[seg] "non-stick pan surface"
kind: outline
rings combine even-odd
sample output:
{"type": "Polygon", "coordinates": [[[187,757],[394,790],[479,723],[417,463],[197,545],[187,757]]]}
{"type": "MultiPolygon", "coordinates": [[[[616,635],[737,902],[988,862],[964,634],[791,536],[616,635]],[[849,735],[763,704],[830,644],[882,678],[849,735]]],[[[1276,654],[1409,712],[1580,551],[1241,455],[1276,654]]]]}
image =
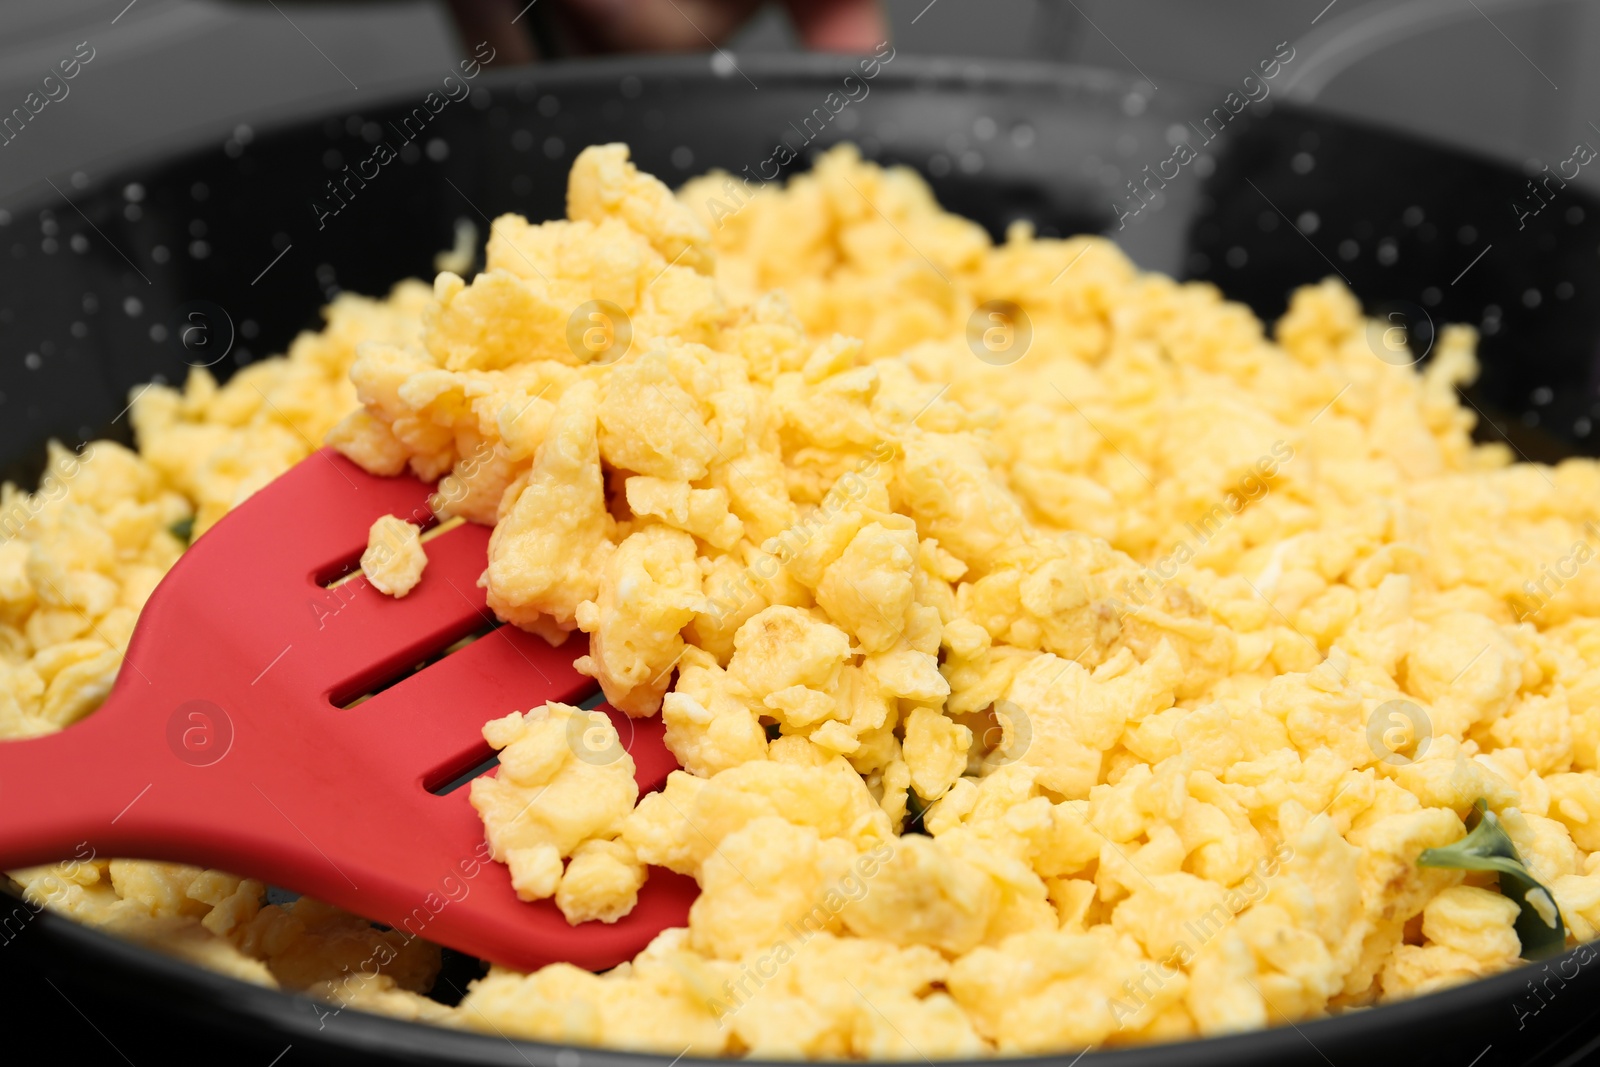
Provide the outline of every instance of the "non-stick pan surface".
{"type": "MultiPolygon", "coordinates": [[[[452,245],[460,219],[478,226],[505,210],[539,219],[561,216],[567,164],[587,143],[626,140],[640,166],[674,183],[712,167],[769,176],[780,141],[799,151],[784,172],[806,167],[810,152],[849,139],[872,158],[919,168],[945,204],[998,233],[1024,217],[1044,233],[1109,232],[1145,267],[1213,282],[1269,320],[1281,314],[1291,287],[1340,273],[1368,307],[1425,351],[1437,325],[1466,321],[1482,328],[1484,373],[1466,396],[1481,411],[1480,438],[1509,440],[1528,459],[1591,453],[1600,366],[1600,201],[1552,182],[1537,199],[1516,168],[1266,100],[1231,114],[1226,95],[1237,87],[1161,87],[1089,69],[914,59],[902,55],[848,84],[853,62],[823,57],[739,57],[737,66],[696,57],[551,66],[477,75],[467,96],[417,120],[428,92],[446,93],[445,72],[359,111],[216,132],[200,149],[69,177],[0,212],[0,475],[31,481],[50,436],[68,443],[107,435],[126,440],[129,389],[152,379],[179,381],[193,363],[226,373],[282,348],[339,289],[380,294],[402,276],[431,277],[433,253],[452,245]],[[1202,153],[1168,182],[1145,184],[1182,138],[1202,153]],[[401,152],[367,181],[342,184],[385,140],[401,152]]],[[[283,1061],[665,1067],[671,1057],[559,1048],[315,1008],[311,1001],[222,978],[1,897],[0,984],[8,1044],[142,1064],[208,1056],[264,1066],[291,1045],[283,1061]]],[[[1087,1055],[1083,1065],[1576,1064],[1600,1035],[1593,1021],[1600,971],[1582,949],[1559,960],[1400,1004],[1239,1037],[1087,1055]]],[[[453,960],[442,992],[471,978],[469,962],[453,960]]],[[[7,796],[0,781],[0,803],[29,805],[47,798],[7,796]]]]}

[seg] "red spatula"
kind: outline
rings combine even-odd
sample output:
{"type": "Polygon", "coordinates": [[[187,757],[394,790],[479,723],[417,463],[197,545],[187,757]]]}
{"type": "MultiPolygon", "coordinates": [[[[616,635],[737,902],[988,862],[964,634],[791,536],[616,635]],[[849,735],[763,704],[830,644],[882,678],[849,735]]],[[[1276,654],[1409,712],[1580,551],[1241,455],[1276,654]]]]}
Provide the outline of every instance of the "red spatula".
{"type": "MultiPolygon", "coordinates": [[[[65,859],[84,841],[99,855],[176,861],[228,870],[290,888],[472,955],[524,970],[562,960],[597,971],[633,957],[663,928],[684,924],[697,887],[689,878],[654,868],[633,912],[615,924],[569,924],[551,901],[519,902],[504,866],[486,860],[483,829],[463,787],[439,796],[432,791],[480,766],[492,753],[479,732],[487,720],[554,700],[575,703],[595,689],[571,664],[587,647],[580,634],[561,648],[505,625],[414,674],[411,668],[494,622],[477,581],[485,567],[489,530],[468,524],[443,532],[425,546],[430,561],[419,585],[402,600],[385,596],[361,582],[330,591],[325,583],[356,566],[373,520],[385,514],[426,521],[429,487],[413,478],[375,478],[335,453],[323,449],[257,493],[199,538],[149,597],[108,700],[96,713],[59,734],[0,744],[0,870],[65,859]]],[[[635,761],[641,793],[660,787],[677,763],[663,744],[660,719],[633,720],[606,707],[635,761]]]]}

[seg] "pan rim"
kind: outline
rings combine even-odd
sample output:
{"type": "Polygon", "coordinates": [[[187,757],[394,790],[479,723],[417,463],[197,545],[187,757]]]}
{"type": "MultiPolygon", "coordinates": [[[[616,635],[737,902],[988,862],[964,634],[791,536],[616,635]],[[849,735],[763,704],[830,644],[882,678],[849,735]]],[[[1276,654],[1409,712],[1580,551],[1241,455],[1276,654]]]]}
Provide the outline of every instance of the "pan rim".
{"type": "MultiPolygon", "coordinates": [[[[679,1056],[588,1045],[579,1046],[495,1035],[381,1015],[353,1007],[338,1009],[336,1024],[324,1026],[321,1018],[331,1005],[303,993],[256,985],[46,909],[34,915],[40,933],[106,959],[116,965],[152,974],[163,985],[196,993],[210,1005],[220,1001],[252,1022],[295,1037],[311,1038],[354,1052],[409,1057],[428,1056],[442,1063],[574,1067],[570,1054],[581,1055],[583,1067],[659,1067],[670,1062],[712,1066],[732,1062],[728,1057],[679,1056]]],[[[1333,1036],[1348,1041],[1356,1030],[1367,1030],[1364,1041],[1394,1040],[1425,1023],[1513,1002],[1533,971],[1556,967],[1570,982],[1600,956],[1600,943],[1588,941],[1559,956],[1416,997],[1304,1021],[1239,1033],[1100,1049],[1082,1057],[1084,1063],[1113,1067],[1171,1067],[1198,1062],[1217,1065],[1269,1061],[1333,1036]],[[1569,977],[1561,969],[1570,961],[1575,969],[1569,977]]],[[[1056,1053],[1004,1056],[1007,1062],[1043,1067],[1068,1062],[1072,1049],[1056,1053]]],[[[980,1067],[993,1059],[954,1059],[938,1061],[951,1067],[980,1067]]],[[[735,1062],[781,1067],[809,1061],[740,1059],[735,1062]]],[[[0,887],[0,900],[31,908],[8,887],[0,887]]],[[[1546,1044],[1554,1044],[1574,1028],[1569,1028],[1546,1044]]],[[[919,1060],[878,1062],[910,1065],[919,1060]]]]}
{"type": "MultiPolygon", "coordinates": [[[[930,55],[898,56],[874,77],[888,84],[913,83],[931,88],[970,87],[1003,84],[1010,88],[1100,99],[1124,96],[1151,84],[1144,78],[1089,64],[930,55]]],[[[123,172],[182,162],[216,149],[242,124],[259,137],[353,111],[343,91],[331,90],[311,97],[201,123],[127,149],[94,157],[72,169],[87,174],[86,193],[115,183],[123,172]]],[[[483,70],[475,86],[498,91],[532,80],[552,86],[595,83],[629,76],[696,80],[717,85],[729,79],[713,70],[707,53],[679,53],[557,60],[528,66],[483,70]]],[[[1286,99],[1264,101],[1255,109],[1263,117],[1278,109],[1344,127],[1399,137],[1513,174],[1520,174],[1517,160],[1404,127],[1286,99]]],[[[751,52],[737,57],[741,66],[777,85],[815,85],[819,78],[843,78],[866,57],[823,53],[751,52]]],[[[359,110],[379,110],[417,98],[438,87],[438,75],[428,74],[375,82],[360,103],[359,110]]],[[[37,183],[0,195],[0,205],[18,215],[54,201],[37,183]]],[[[1204,99],[1229,90],[1230,86],[1163,77],[1165,98],[1204,99]]]]}

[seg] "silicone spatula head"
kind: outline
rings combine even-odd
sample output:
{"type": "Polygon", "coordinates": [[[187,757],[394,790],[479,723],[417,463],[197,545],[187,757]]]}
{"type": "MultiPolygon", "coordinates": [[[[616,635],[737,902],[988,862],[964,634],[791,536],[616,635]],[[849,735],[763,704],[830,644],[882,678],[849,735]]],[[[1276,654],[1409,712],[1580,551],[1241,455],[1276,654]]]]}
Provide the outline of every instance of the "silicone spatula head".
{"type": "MultiPolygon", "coordinates": [[[[595,689],[572,665],[586,650],[580,634],[560,647],[505,625],[420,670],[413,668],[495,623],[477,582],[485,567],[489,531],[470,523],[442,532],[425,546],[430,561],[420,583],[405,598],[391,599],[359,580],[327,588],[357,564],[372,523],[385,513],[427,524],[429,486],[411,477],[375,478],[329,449],[313,454],[227,515],[194,543],[148,599],[109,698],[95,714],[56,735],[0,744],[0,870],[64,859],[85,841],[98,855],[175,861],[224,869],[286,887],[466,953],[523,970],[562,960],[596,971],[630,959],[664,928],[684,924],[696,890],[692,879],[653,868],[634,911],[615,923],[570,924],[551,901],[520,902],[503,865],[488,860],[482,826],[464,788],[435,792],[491,757],[481,729],[488,720],[556,701],[578,703],[595,689]]],[[[659,788],[675,765],[657,719],[632,721],[606,707],[634,759],[641,793],[659,788]]]]}

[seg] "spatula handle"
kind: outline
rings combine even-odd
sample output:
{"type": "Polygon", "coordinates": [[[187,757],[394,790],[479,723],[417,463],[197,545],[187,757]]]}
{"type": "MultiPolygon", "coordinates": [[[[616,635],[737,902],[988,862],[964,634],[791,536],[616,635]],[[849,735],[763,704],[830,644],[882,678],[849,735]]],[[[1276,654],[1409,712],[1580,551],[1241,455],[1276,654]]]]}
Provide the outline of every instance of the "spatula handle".
{"type": "Polygon", "coordinates": [[[129,815],[156,787],[149,775],[140,780],[137,766],[117,760],[119,748],[126,758],[131,738],[117,736],[115,716],[97,716],[59,733],[23,740],[0,741],[0,871],[63,860],[80,853],[85,841],[97,856],[117,855],[132,825],[129,815]]]}

